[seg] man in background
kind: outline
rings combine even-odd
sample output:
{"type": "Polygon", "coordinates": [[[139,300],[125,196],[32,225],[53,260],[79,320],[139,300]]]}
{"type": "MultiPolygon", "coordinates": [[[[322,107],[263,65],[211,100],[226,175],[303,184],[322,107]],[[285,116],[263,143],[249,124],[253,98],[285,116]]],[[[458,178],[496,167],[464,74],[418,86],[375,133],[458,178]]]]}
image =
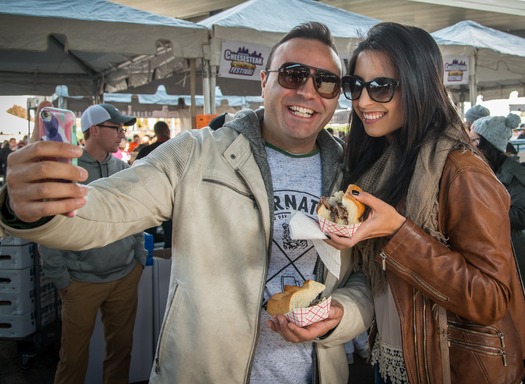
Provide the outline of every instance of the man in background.
{"type": "Polygon", "coordinates": [[[132,141],[129,142],[127,150],[129,153],[133,152],[140,143],[140,137],[138,134],[134,134],[133,137],[132,141]]]}
{"type": "MultiPolygon", "coordinates": [[[[51,279],[57,288],[62,302],[62,329],[60,357],[55,377],[55,384],[84,383],[88,364],[90,339],[94,328],[98,311],[101,310],[106,346],[106,353],[103,369],[103,384],[128,383],[133,336],[138,297],[138,286],[147,255],[144,246],[143,232],[113,242],[101,248],[90,249],[80,252],[51,249],[40,245],[39,249],[43,263],[43,270],[46,276],[51,279]]],[[[107,177],[130,166],[112,155],[117,150],[127,131],[122,127],[133,125],[137,118],[123,115],[114,107],[108,104],[90,106],[81,116],[81,126],[85,141],[85,147],[82,155],[78,161],[78,165],[86,170],[89,174],[86,184],[94,180],[107,177]]]]}

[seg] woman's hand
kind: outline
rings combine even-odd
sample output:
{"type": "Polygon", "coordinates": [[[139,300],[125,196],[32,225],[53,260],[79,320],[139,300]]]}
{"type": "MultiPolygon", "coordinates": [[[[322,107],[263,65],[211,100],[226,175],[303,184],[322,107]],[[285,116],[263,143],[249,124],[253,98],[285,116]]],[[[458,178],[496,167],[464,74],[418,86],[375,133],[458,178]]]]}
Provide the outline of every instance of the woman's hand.
{"type": "Polygon", "coordinates": [[[339,236],[334,233],[327,233],[331,239],[324,241],[332,246],[340,250],[351,247],[363,240],[380,237],[389,236],[393,235],[403,224],[407,219],[399,214],[394,207],[375,197],[368,193],[363,191],[358,195],[353,195],[355,199],[368,206],[370,211],[366,220],[362,222],[357,230],[351,238],[343,237],[339,236]]]}

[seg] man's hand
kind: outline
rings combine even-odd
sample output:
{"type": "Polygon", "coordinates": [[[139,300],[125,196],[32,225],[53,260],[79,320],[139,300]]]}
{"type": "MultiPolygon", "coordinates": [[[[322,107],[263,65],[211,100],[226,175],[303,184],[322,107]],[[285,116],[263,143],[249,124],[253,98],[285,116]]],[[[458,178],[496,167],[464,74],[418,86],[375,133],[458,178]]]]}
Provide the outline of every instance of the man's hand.
{"type": "Polygon", "coordinates": [[[49,141],[44,143],[39,141],[28,145],[10,154],[7,160],[7,184],[10,206],[19,219],[29,223],[34,222],[43,217],[62,214],[71,216],[78,209],[85,205],[85,196],[87,192],[87,188],[76,183],[86,180],[88,176],[87,171],[82,168],[71,164],[50,159],[60,158],[67,159],[77,158],[81,156],[82,148],[69,144],[49,141]]]}
{"type": "Polygon", "coordinates": [[[319,322],[310,325],[305,327],[300,327],[287,319],[284,315],[278,315],[273,317],[272,320],[267,321],[267,325],[274,331],[279,333],[286,341],[295,343],[311,341],[316,338],[324,335],[339,324],[343,315],[343,308],[340,304],[333,300],[332,300],[328,318],[319,322]]]}

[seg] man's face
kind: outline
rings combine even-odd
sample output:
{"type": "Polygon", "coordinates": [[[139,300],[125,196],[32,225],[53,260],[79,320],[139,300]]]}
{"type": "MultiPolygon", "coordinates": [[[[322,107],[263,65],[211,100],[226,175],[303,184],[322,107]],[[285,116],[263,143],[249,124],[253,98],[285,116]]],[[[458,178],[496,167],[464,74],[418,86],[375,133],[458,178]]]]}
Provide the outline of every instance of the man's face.
{"type": "MultiPolygon", "coordinates": [[[[287,89],[278,84],[278,72],[261,73],[262,92],[265,110],[262,135],[266,141],[284,150],[294,153],[305,153],[314,150],[317,134],[330,120],[337,106],[338,98],[328,99],[321,97],[314,86],[313,75],[297,89],[287,89]]],[[[283,43],[274,53],[271,69],[279,68],[283,63],[291,62],[303,64],[325,70],[341,76],[341,66],[340,61],[335,52],[328,46],[319,41],[311,39],[296,38],[283,43]]]]}
{"type": "Polygon", "coordinates": [[[125,131],[126,127],[124,127],[120,124],[111,122],[106,122],[98,125],[99,130],[96,136],[96,142],[98,147],[102,150],[107,153],[113,153],[118,151],[120,142],[125,138],[125,131]]]}

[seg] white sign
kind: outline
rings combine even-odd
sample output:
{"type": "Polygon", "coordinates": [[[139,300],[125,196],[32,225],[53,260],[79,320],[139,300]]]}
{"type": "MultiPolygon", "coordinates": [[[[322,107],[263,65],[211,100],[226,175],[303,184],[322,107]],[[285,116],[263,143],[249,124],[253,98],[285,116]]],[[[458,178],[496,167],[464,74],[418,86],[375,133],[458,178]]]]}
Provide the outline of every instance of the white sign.
{"type": "Polygon", "coordinates": [[[265,69],[266,62],[272,47],[270,47],[243,42],[231,41],[222,41],[222,53],[219,68],[219,76],[233,78],[260,81],[260,71],[265,69]]]}
{"type": "Polygon", "coordinates": [[[444,56],[444,83],[446,86],[453,85],[467,85],[469,82],[469,60],[468,56],[444,56]]]}

